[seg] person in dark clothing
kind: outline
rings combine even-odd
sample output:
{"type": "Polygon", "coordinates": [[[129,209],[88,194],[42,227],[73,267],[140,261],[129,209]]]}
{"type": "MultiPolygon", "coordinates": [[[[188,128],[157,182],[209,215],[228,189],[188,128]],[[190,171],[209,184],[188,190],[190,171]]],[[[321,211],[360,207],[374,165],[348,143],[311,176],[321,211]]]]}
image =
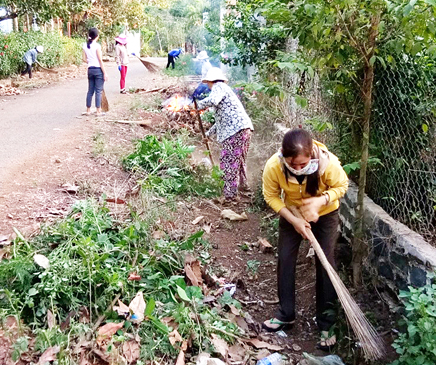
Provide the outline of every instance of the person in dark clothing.
{"type": "Polygon", "coordinates": [[[168,54],[168,62],[166,67],[167,69],[170,65],[171,63],[173,70],[175,67],[175,59],[178,58],[181,53],[183,53],[183,51],[180,47],[180,49],[175,49],[171,50],[168,54]]]}
{"type": "Polygon", "coordinates": [[[36,46],[36,47],[29,50],[24,54],[23,59],[23,60],[26,64],[26,69],[20,74],[23,76],[27,73],[29,74],[29,78],[32,78],[32,65],[37,61],[37,57],[38,53],[43,53],[44,49],[43,46],[36,46]]]}

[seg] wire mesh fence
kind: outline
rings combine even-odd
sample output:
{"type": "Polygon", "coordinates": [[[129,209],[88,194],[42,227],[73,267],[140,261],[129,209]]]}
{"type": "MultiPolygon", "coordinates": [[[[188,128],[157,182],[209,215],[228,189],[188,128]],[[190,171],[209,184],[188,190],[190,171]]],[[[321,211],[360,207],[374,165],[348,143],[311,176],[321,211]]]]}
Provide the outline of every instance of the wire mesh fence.
{"type": "MultiPolygon", "coordinates": [[[[430,243],[436,247],[436,67],[427,57],[409,57],[405,56],[385,67],[377,67],[373,92],[373,101],[367,181],[367,194],[391,216],[420,234],[430,243]]],[[[329,149],[339,156],[343,164],[356,168],[355,178],[360,164],[360,142],[361,130],[358,122],[362,112],[361,98],[359,91],[348,94],[348,103],[343,93],[335,93],[336,88],[328,86],[328,82],[315,78],[305,84],[304,96],[308,101],[308,108],[300,108],[293,103],[288,102],[289,128],[304,123],[311,126],[314,137],[328,145],[329,149]]],[[[296,85],[290,85],[295,90],[296,85]]]]}
{"type": "MultiPolygon", "coordinates": [[[[405,57],[384,68],[379,66],[375,77],[370,142],[370,155],[367,179],[367,194],[391,216],[420,234],[430,243],[436,247],[436,82],[436,73],[434,64],[424,57],[405,57]]],[[[302,114],[304,119],[312,125],[315,137],[326,142],[329,146],[341,159],[344,164],[359,166],[360,150],[359,143],[354,136],[362,132],[353,129],[359,129],[358,120],[361,110],[359,106],[358,93],[354,95],[354,109],[344,107],[342,95],[331,95],[331,88],[327,94],[324,86],[315,80],[306,92],[309,102],[309,108],[302,114]]]]}
{"type": "Polygon", "coordinates": [[[395,66],[379,69],[376,77],[372,126],[371,125],[370,155],[380,161],[371,165],[368,174],[368,195],[394,218],[405,224],[422,235],[430,242],[436,245],[436,160],[436,74],[433,63],[423,57],[404,57],[396,62],[395,66]]]}

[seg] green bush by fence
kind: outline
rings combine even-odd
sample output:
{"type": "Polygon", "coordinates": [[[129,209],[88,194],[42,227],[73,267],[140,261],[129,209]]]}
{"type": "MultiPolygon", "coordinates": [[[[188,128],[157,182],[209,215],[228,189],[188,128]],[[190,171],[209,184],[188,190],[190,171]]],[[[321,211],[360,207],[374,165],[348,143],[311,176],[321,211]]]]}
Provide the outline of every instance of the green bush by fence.
{"type": "Polygon", "coordinates": [[[80,64],[81,60],[81,46],[84,40],[80,39],[75,39],[64,37],[56,32],[45,33],[32,31],[30,32],[13,32],[9,34],[0,34],[0,79],[17,73],[24,68],[23,56],[26,51],[38,45],[44,46],[44,53],[38,56],[38,61],[45,66],[50,68],[58,66],[62,66],[72,64],[80,64]]]}

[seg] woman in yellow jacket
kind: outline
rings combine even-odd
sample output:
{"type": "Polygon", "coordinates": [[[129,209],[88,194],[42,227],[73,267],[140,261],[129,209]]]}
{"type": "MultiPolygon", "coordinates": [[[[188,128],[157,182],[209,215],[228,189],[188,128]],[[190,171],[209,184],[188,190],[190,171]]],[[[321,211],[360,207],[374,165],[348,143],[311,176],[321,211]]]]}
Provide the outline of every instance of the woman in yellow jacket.
{"type": "MultiPolygon", "coordinates": [[[[278,286],[279,306],[274,318],[265,321],[262,327],[268,331],[273,332],[290,327],[295,319],[295,275],[298,251],[302,239],[306,238],[306,229],[310,228],[320,244],[329,262],[334,268],[334,247],[338,237],[339,216],[338,215],[339,199],[343,197],[348,187],[348,178],[337,157],[330,153],[325,145],[312,139],[309,133],[301,129],[294,129],[285,134],[280,151],[272,156],[266,164],[263,175],[263,192],[265,200],[280,216],[279,227],[278,258],[278,286]],[[292,206],[297,206],[305,219],[295,217],[288,209],[292,206]]],[[[325,270],[316,257],[316,320],[322,337],[317,347],[323,350],[330,350],[337,340],[334,336],[329,336],[329,330],[336,320],[334,310],[337,297],[335,290],[325,270]]]]}

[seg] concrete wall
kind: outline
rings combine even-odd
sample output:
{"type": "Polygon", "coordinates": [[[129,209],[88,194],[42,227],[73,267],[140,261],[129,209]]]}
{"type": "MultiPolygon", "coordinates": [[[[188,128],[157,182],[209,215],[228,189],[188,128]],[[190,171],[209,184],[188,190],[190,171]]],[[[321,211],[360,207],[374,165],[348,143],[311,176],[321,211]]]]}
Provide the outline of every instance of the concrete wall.
{"type": "MultiPolygon", "coordinates": [[[[364,227],[370,250],[368,267],[382,285],[386,286],[396,293],[400,290],[406,289],[410,285],[418,287],[431,283],[432,279],[429,274],[436,272],[436,248],[431,246],[418,234],[392,218],[379,206],[369,198],[365,197],[364,227]]],[[[350,182],[350,186],[346,195],[341,201],[340,215],[342,222],[342,232],[345,239],[350,242],[352,238],[352,225],[355,220],[355,209],[357,202],[357,186],[350,182]]]]}

